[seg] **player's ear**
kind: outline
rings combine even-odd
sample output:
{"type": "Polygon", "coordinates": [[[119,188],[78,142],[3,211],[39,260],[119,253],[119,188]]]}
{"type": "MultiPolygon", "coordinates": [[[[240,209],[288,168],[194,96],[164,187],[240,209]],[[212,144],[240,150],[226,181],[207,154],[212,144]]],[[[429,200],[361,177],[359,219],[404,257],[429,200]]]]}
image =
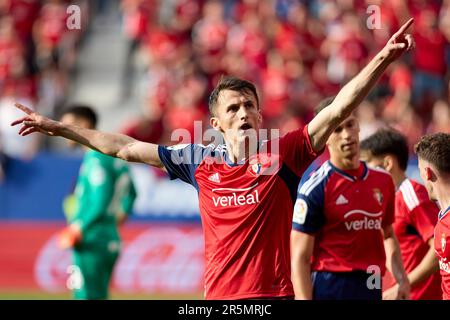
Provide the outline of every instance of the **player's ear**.
{"type": "Polygon", "coordinates": [[[220,122],[218,118],[214,116],[211,116],[210,121],[210,123],[211,127],[219,131],[221,131],[220,126],[220,122]]]}
{"type": "Polygon", "coordinates": [[[383,166],[386,171],[391,172],[392,169],[394,165],[394,160],[392,156],[390,155],[385,155],[383,159],[383,166]]]}
{"type": "Polygon", "coordinates": [[[435,177],[433,170],[429,167],[425,167],[424,169],[425,175],[425,179],[428,181],[434,181],[434,177],[435,177]]]}

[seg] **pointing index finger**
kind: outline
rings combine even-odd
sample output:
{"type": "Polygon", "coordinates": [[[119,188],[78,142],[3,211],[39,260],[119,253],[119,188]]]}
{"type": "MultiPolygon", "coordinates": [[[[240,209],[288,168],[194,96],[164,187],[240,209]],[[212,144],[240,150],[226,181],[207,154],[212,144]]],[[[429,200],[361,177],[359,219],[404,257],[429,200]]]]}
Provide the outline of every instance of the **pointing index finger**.
{"type": "Polygon", "coordinates": [[[402,25],[398,31],[397,31],[395,35],[397,36],[403,34],[410,26],[414,21],[414,18],[410,18],[406,23],[402,25]]]}
{"type": "Polygon", "coordinates": [[[34,112],[29,108],[19,103],[15,103],[15,107],[16,107],[25,113],[29,115],[33,114],[34,112]]]}

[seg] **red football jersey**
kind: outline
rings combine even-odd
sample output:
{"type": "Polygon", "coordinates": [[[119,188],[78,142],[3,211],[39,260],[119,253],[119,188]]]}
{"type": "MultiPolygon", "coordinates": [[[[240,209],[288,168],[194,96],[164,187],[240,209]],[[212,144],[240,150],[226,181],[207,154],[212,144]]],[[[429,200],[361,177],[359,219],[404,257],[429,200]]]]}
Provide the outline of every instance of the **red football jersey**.
{"type": "MultiPolygon", "coordinates": [[[[428,241],[433,237],[435,227],[438,217],[439,209],[437,205],[429,199],[427,192],[424,186],[410,179],[405,179],[400,186],[396,193],[395,204],[395,221],[393,225],[396,236],[399,242],[404,266],[407,273],[411,272],[418,266],[429,249],[428,241]]],[[[436,273],[427,279],[415,286],[411,288],[410,298],[414,300],[440,300],[442,297],[440,273],[436,273]]],[[[383,282],[383,289],[387,289],[393,286],[396,282],[391,273],[387,272],[383,282]]]]}
{"type": "Polygon", "coordinates": [[[444,300],[450,300],[450,249],[448,246],[450,243],[449,238],[450,240],[450,206],[446,209],[441,211],[439,214],[438,222],[437,222],[434,234],[435,236],[435,250],[437,255],[439,259],[440,272],[442,280],[442,284],[441,287],[443,292],[443,296],[442,296],[444,300]]]}
{"type": "Polygon", "coordinates": [[[172,179],[178,178],[193,185],[198,190],[200,212],[203,226],[205,241],[205,298],[210,299],[238,299],[272,297],[286,297],[294,295],[291,279],[290,256],[290,235],[293,208],[301,175],[317,155],[311,148],[307,127],[291,132],[279,139],[262,142],[258,153],[241,164],[234,164],[229,160],[225,145],[213,146],[203,146],[194,144],[165,147],[160,146],[158,150],[160,158],[172,179]]]}
{"type": "Polygon", "coordinates": [[[382,275],[385,271],[385,258],[384,239],[382,229],[387,226],[392,224],[394,220],[394,207],[395,187],[391,177],[387,172],[369,168],[361,161],[359,173],[352,175],[335,167],[331,162],[327,161],[301,186],[294,211],[293,224],[293,229],[302,232],[315,235],[315,239],[312,259],[311,270],[316,271],[341,272],[358,271],[367,271],[368,267],[372,265],[379,266],[382,275]]]}

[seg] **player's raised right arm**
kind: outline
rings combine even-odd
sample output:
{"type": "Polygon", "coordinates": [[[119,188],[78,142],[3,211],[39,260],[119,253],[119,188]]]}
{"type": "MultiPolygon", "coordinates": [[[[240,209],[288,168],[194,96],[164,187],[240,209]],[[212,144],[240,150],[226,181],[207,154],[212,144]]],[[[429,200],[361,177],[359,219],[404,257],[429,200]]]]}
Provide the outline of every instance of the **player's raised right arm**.
{"type": "Polygon", "coordinates": [[[139,141],[125,135],[121,134],[106,133],[95,130],[82,128],[76,126],[63,124],[63,123],[45,117],[20,104],[16,103],[15,106],[26,114],[26,116],[13,122],[12,126],[21,124],[22,126],[19,131],[20,135],[25,136],[35,132],[39,132],[51,136],[60,136],[74,141],[105,154],[128,161],[145,163],[163,169],[163,165],[158,154],[158,145],[139,141]]]}

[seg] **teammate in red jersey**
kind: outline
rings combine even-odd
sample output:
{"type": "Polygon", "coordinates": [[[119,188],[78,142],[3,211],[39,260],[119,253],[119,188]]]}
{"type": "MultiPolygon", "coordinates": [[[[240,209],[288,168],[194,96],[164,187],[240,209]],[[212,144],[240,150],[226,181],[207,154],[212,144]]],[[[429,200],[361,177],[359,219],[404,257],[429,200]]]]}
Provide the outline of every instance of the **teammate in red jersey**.
{"type": "Polygon", "coordinates": [[[290,275],[289,236],[297,185],[304,170],[324,147],[329,136],[342,121],[349,116],[374,85],[386,68],[403,53],[414,46],[412,37],[404,32],[413,23],[412,18],[390,39],[386,45],[357,76],[344,86],[330,106],[325,109],[306,126],[277,139],[266,142],[259,136],[262,119],[258,96],[255,87],[252,83],[232,77],[222,79],[210,96],[209,104],[211,116],[210,125],[222,134],[225,144],[215,147],[192,144],[167,147],[141,142],[121,134],[110,134],[64,125],[35,113],[23,106],[15,105],[28,114],[23,118],[16,121],[12,125],[22,124],[19,134],[26,135],[36,132],[65,137],[109,155],[136,162],[142,162],[166,170],[172,178],[178,178],[193,185],[198,190],[200,210],[204,230],[206,267],[205,274],[205,295],[207,299],[285,298],[294,296],[290,275]]]}
{"type": "Polygon", "coordinates": [[[418,157],[420,174],[423,180],[430,199],[438,202],[440,209],[437,222],[434,233],[434,240],[435,252],[439,260],[439,264],[442,281],[441,287],[443,292],[443,300],[450,300],[450,208],[450,134],[439,133],[424,136],[415,147],[415,151],[418,157]]]}
{"type": "MultiPolygon", "coordinates": [[[[407,141],[402,134],[392,129],[381,129],[361,142],[361,159],[367,162],[370,166],[383,168],[391,174],[397,189],[395,200],[395,220],[393,227],[401,249],[403,263],[411,286],[411,300],[439,300],[443,297],[440,286],[441,280],[438,272],[439,268],[437,259],[434,252],[434,228],[437,221],[439,209],[435,203],[429,200],[425,187],[417,182],[406,177],[406,172],[409,152],[407,141]]],[[[384,297],[388,298],[396,291],[398,286],[390,273],[386,273],[383,282],[384,297]]]]}
{"type": "MultiPolygon", "coordinates": [[[[333,300],[382,300],[381,277],[386,269],[386,254],[388,258],[388,264],[399,284],[395,295],[395,299],[407,299],[409,294],[409,283],[401,259],[400,249],[392,228],[394,220],[394,205],[395,189],[391,176],[385,170],[372,169],[359,160],[359,122],[353,113],[332,133],[327,142],[330,158],[300,188],[294,211],[291,239],[292,261],[292,277],[296,299],[333,300]],[[369,281],[373,271],[379,278],[379,283],[369,281]]],[[[321,109],[329,103],[329,99],[324,101],[315,112],[320,115],[321,109]]]]}

